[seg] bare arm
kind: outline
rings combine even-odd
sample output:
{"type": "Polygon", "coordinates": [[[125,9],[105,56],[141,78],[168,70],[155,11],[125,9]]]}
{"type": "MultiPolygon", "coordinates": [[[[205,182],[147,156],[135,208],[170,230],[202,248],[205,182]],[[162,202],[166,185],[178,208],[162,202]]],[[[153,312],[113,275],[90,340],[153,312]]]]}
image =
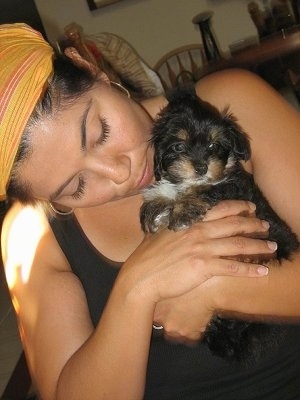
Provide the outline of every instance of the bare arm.
{"type": "MultiPolygon", "coordinates": [[[[55,240],[46,220],[41,213],[28,207],[24,209],[16,205],[9,213],[5,220],[2,240],[7,279],[18,316],[21,333],[31,371],[42,398],[46,400],[107,399],[141,399],[143,395],[149,347],[155,304],[165,298],[177,297],[210,279],[214,273],[256,277],[258,267],[222,260],[218,254],[236,254],[240,250],[230,238],[218,239],[218,246],[213,246],[215,228],[209,223],[203,231],[203,225],[184,232],[167,232],[147,237],[122,267],[98,326],[94,329],[91,323],[85,296],[80,283],[71,270],[55,240]],[[171,257],[165,258],[166,252],[171,257]]],[[[270,251],[264,241],[245,240],[245,251],[250,253],[270,251]]],[[[240,218],[240,230],[265,231],[259,220],[240,218]]],[[[236,226],[228,221],[223,226],[231,235],[236,226]]],[[[242,204],[243,209],[249,208],[248,204],[242,204]]]]}
{"type": "Polygon", "coordinates": [[[47,221],[37,212],[28,208],[13,207],[5,220],[3,235],[3,254],[5,262],[6,274],[12,297],[18,317],[22,339],[33,378],[43,399],[98,399],[138,399],[142,397],[153,313],[146,305],[152,305],[150,301],[143,303],[143,298],[135,299],[135,295],[129,296],[129,289],[125,294],[125,288],[121,285],[115,289],[116,295],[112,293],[110,301],[96,330],[92,326],[84,292],[78,279],[71,271],[48,226],[47,221]],[[29,234],[28,229],[29,222],[31,229],[29,234]]]}

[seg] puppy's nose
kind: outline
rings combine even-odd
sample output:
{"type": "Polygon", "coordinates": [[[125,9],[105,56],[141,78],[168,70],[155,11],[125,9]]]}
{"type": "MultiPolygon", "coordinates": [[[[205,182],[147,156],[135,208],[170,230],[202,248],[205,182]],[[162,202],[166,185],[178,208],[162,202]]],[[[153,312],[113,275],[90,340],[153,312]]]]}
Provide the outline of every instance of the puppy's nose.
{"type": "Polygon", "coordinates": [[[203,175],[207,172],[208,168],[206,164],[199,164],[195,166],[195,169],[197,173],[203,175]]]}

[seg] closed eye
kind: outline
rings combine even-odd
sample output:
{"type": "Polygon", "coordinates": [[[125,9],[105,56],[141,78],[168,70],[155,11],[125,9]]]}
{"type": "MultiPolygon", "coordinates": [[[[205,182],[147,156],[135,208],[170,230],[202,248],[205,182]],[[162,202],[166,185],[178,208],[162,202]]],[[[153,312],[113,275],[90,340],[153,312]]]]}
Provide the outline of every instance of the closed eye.
{"type": "Polygon", "coordinates": [[[96,145],[100,145],[104,143],[108,138],[110,134],[110,127],[107,122],[105,118],[100,118],[101,131],[100,135],[95,144],[96,145]]]}
{"type": "Polygon", "coordinates": [[[78,185],[76,190],[71,196],[74,200],[78,200],[82,198],[83,197],[85,192],[86,182],[83,177],[80,176],[79,179],[78,185]]]}

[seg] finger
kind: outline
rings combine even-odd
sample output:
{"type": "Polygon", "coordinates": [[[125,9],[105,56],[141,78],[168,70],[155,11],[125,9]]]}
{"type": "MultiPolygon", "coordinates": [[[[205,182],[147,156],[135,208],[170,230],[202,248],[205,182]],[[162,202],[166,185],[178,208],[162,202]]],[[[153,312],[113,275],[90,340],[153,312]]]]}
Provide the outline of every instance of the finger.
{"type": "Polygon", "coordinates": [[[265,266],[261,264],[254,264],[247,262],[243,262],[238,260],[230,259],[221,259],[223,260],[218,259],[215,264],[213,261],[210,264],[211,269],[208,273],[207,278],[208,279],[214,276],[221,276],[256,277],[262,277],[268,275],[269,269],[265,266]]]}
{"type": "Polygon", "coordinates": [[[165,340],[166,340],[171,343],[176,344],[182,344],[189,347],[196,347],[201,339],[202,336],[200,334],[199,337],[197,340],[195,340],[179,336],[177,337],[171,337],[167,335],[164,335],[165,340]]]}
{"type": "Polygon", "coordinates": [[[214,220],[226,217],[232,215],[254,215],[256,207],[254,203],[242,200],[228,200],[224,201],[221,201],[215,206],[209,210],[207,212],[203,220],[208,221],[214,220]]]}
{"type": "Polygon", "coordinates": [[[96,65],[89,61],[83,58],[78,52],[76,48],[72,47],[68,47],[64,50],[64,54],[76,65],[80,67],[85,69],[95,76],[100,73],[100,70],[96,65]]]}
{"type": "Polygon", "coordinates": [[[207,237],[215,238],[219,238],[232,236],[243,235],[260,237],[266,237],[270,226],[267,221],[261,220],[255,217],[246,217],[235,215],[212,221],[208,221],[204,222],[198,224],[200,229],[205,229],[207,237]]]}
{"type": "Polygon", "coordinates": [[[258,239],[248,238],[241,236],[235,236],[231,237],[223,238],[210,241],[207,244],[209,253],[216,256],[223,256],[228,257],[233,256],[258,255],[265,256],[263,255],[273,254],[277,250],[277,246],[276,242],[265,240],[258,239]]]}
{"type": "Polygon", "coordinates": [[[205,330],[205,328],[203,328],[203,332],[197,332],[199,331],[191,332],[187,332],[183,333],[174,331],[168,331],[164,328],[164,338],[170,342],[176,344],[183,344],[192,347],[198,344],[198,343],[202,337],[205,330]]]}

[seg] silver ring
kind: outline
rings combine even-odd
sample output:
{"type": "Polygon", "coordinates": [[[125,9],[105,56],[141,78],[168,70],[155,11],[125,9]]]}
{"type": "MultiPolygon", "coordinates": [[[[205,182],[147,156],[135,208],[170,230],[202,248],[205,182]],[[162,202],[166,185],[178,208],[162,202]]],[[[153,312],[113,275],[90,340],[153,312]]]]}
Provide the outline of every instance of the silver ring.
{"type": "Polygon", "coordinates": [[[162,330],[165,328],[161,325],[159,325],[153,324],[152,326],[154,330],[162,330]]]}

